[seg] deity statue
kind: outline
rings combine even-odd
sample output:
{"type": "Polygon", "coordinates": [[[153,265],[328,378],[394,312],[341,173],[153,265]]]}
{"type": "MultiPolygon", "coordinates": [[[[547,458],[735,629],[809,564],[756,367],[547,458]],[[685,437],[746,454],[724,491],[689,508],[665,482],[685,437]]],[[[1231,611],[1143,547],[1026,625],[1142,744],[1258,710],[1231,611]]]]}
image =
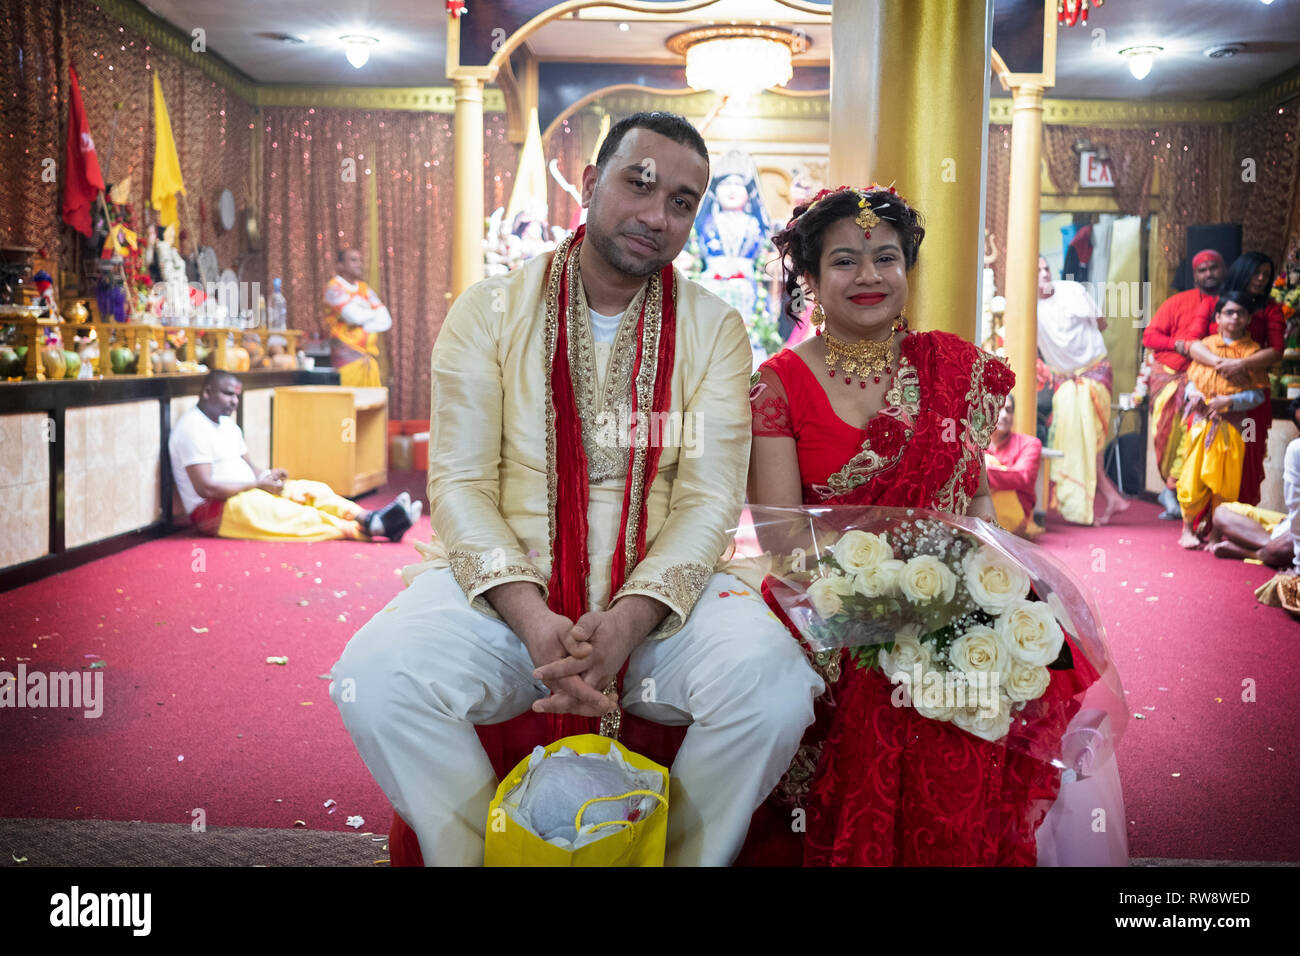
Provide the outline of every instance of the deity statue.
{"type": "Polygon", "coordinates": [[[772,226],[759,190],[757,170],[751,156],[733,149],[715,166],[714,177],[700,207],[695,224],[695,242],[689,247],[702,263],[697,281],[739,310],[749,329],[757,366],[782,346],[775,319],[768,305],[770,297],[764,267],[772,252],[769,240],[772,226]]]}

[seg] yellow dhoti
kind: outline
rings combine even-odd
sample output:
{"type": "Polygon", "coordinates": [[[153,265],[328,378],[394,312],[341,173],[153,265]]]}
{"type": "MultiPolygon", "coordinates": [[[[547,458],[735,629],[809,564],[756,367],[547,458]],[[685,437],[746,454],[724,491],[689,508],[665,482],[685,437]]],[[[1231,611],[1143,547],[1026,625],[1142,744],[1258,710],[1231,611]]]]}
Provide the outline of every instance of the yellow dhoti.
{"type": "Polygon", "coordinates": [[[1110,414],[1111,392],[1102,382],[1079,376],[1061,383],[1054,396],[1052,418],[1048,447],[1061,451],[1064,457],[1051,460],[1051,474],[1057,508],[1064,519],[1073,523],[1089,525],[1093,522],[1093,507],[1097,481],[1097,459],[1105,444],[1110,414]]]}
{"type": "Polygon", "coordinates": [[[259,489],[244,491],[225,500],[216,534],[221,537],[250,540],[279,541],[368,540],[357,520],[364,510],[354,502],[340,496],[324,483],[305,480],[287,480],[282,495],[275,495],[259,489]]]}
{"type": "Polygon", "coordinates": [[[1230,424],[1220,421],[1213,437],[1206,448],[1205,437],[1212,423],[1209,419],[1202,419],[1189,427],[1183,440],[1182,455],[1184,462],[1177,483],[1178,500],[1185,520],[1195,522],[1220,503],[1235,501],[1238,497],[1244,457],[1244,444],[1237,428],[1230,424]]]}

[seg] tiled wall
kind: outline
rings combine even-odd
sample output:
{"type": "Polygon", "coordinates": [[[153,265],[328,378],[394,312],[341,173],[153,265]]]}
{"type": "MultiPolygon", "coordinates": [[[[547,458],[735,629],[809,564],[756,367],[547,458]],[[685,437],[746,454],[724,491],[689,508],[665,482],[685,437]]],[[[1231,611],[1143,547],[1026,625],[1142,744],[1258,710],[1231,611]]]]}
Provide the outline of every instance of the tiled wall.
{"type": "Polygon", "coordinates": [[[48,436],[52,437],[52,419],[47,427],[44,413],[0,415],[0,567],[6,567],[42,556],[49,551],[49,445],[48,436]]]}
{"type": "Polygon", "coordinates": [[[250,456],[258,469],[274,467],[271,458],[271,400],[275,390],[271,388],[263,388],[244,392],[242,396],[243,422],[243,432],[250,456]]]}
{"type": "Polygon", "coordinates": [[[160,426],[157,400],[132,402],[67,409],[65,416],[66,439],[65,458],[65,544],[68,549],[148,525],[160,519],[160,426]]]}

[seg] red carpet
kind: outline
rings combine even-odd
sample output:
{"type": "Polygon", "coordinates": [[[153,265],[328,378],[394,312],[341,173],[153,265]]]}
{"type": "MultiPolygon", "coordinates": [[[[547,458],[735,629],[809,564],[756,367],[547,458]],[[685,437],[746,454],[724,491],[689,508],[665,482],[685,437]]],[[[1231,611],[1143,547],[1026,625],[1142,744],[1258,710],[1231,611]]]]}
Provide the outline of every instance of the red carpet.
{"type": "MultiPolygon", "coordinates": [[[[354,631],[401,587],[395,570],[415,558],[409,543],[279,545],[206,539],[179,533],[0,596],[0,670],[66,671],[104,660],[104,716],[86,720],[79,711],[0,709],[0,816],[189,823],[192,809],[203,808],[210,826],[344,828],[349,814],[364,817],[363,831],[387,832],[392,812],[350,742],[322,679],[354,631]],[[288,656],[288,665],[266,664],[267,656],[288,656]]],[[[1043,544],[1064,558],[1096,592],[1133,714],[1120,752],[1133,856],[1300,861],[1297,737],[1300,727],[1293,690],[1300,673],[1293,650],[1300,628],[1280,610],[1258,607],[1251,592],[1270,572],[1177,548],[1177,528],[1154,519],[1155,507],[1136,503],[1118,525],[1101,529],[1075,528],[1054,520],[1043,544]],[[1243,681],[1254,680],[1256,703],[1242,702],[1243,681]]],[[[422,477],[402,474],[367,504],[422,486],[422,477]]],[[[411,535],[429,536],[427,517],[411,535]]]]}

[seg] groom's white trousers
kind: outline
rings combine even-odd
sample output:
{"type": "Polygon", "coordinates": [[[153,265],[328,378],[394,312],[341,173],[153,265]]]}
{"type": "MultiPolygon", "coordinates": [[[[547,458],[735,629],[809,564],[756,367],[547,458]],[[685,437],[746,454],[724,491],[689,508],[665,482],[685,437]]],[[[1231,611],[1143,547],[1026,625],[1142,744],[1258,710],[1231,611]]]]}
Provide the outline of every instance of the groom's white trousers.
{"type": "MultiPolygon", "coordinates": [[[[534,665],[522,643],[505,624],[472,609],[450,570],[430,570],[420,575],[356,633],[333,668],[330,692],[364,761],[398,813],[415,830],[428,865],[482,865],[489,802],[498,783],[473,725],[498,723],[523,713],[549,691],[532,677],[534,665]]],[[[751,815],[781,779],[813,718],[813,700],[824,688],[796,642],[755,593],[743,594],[748,588],[731,575],[714,574],[682,630],[664,640],[643,642],[630,656],[622,703],[624,710],[664,724],[691,724],[671,769],[668,865],[729,865],[745,840],[751,815]]]]}

